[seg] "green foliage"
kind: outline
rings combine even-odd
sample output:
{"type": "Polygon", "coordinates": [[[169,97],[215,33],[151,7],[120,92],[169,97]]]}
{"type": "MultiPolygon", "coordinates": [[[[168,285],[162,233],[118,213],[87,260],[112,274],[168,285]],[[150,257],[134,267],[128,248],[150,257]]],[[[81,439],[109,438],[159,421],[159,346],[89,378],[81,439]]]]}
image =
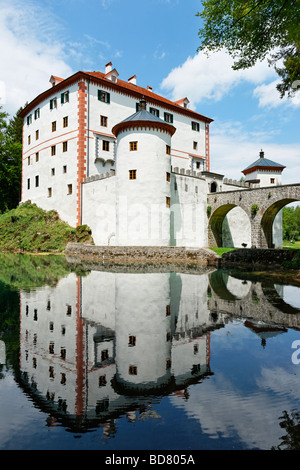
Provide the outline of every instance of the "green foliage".
{"type": "Polygon", "coordinates": [[[45,211],[30,202],[26,202],[18,207],[0,216],[0,249],[10,251],[39,252],[63,252],[68,242],[84,242],[93,243],[91,235],[91,230],[86,226],[80,226],[75,229],[59,219],[57,212],[53,210],[48,212],[45,211]]]}
{"type": "Polygon", "coordinates": [[[253,204],[251,207],[251,212],[254,216],[256,214],[259,209],[258,205],[257,204],[253,204]]]}
{"type": "Polygon", "coordinates": [[[283,231],[283,239],[291,241],[292,240],[300,240],[300,206],[295,207],[285,207],[282,209],[283,231]]]}
{"type": "Polygon", "coordinates": [[[203,26],[199,31],[199,36],[201,40],[201,44],[198,50],[209,51],[216,51],[225,48],[235,60],[233,68],[237,70],[252,67],[257,61],[261,61],[271,53],[269,61],[283,81],[277,87],[282,98],[285,94],[292,96],[295,92],[295,82],[300,79],[300,4],[299,0],[245,0],[241,1],[231,0],[202,0],[203,10],[197,14],[203,21],[203,26]],[[275,65],[280,62],[281,67],[275,65]]]}
{"type": "Polygon", "coordinates": [[[3,111],[0,105],[0,213],[13,208],[17,206],[20,200],[21,188],[22,156],[22,132],[23,120],[17,115],[9,121],[7,113],[3,111]]]}

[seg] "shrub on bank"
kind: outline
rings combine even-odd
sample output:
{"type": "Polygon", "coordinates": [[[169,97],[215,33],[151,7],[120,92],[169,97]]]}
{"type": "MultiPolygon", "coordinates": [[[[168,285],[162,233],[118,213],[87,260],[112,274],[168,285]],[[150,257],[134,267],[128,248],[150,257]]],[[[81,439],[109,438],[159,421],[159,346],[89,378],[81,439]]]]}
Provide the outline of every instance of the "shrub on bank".
{"type": "Polygon", "coordinates": [[[63,252],[68,242],[93,243],[90,228],[86,225],[73,228],[61,220],[57,212],[53,210],[47,212],[37,206],[38,205],[26,202],[14,209],[5,213],[0,216],[0,248],[2,251],[47,252],[63,252]]]}

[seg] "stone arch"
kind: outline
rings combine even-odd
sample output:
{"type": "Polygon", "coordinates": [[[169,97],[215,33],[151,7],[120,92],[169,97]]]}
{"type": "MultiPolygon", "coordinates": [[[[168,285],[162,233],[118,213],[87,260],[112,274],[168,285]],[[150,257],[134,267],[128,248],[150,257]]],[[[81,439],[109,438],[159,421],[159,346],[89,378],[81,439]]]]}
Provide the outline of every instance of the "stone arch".
{"type": "MultiPolygon", "coordinates": [[[[248,214],[245,208],[241,205],[231,203],[227,203],[219,207],[211,214],[208,225],[208,238],[209,246],[215,246],[220,247],[225,246],[229,246],[229,244],[224,244],[224,225],[227,224],[228,226],[227,230],[230,229],[230,221],[227,217],[230,211],[236,208],[240,210],[243,210],[243,214],[245,214],[245,221],[249,222],[249,232],[251,232],[250,227],[250,222],[248,214]]],[[[231,246],[242,247],[242,242],[240,242],[236,245],[232,244],[231,246]]],[[[247,239],[247,245],[250,246],[251,244],[251,234],[249,234],[250,243],[247,239]]],[[[241,224],[243,229],[245,223],[241,224]]],[[[244,241],[244,237],[240,237],[244,241]]],[[[237,237],[233,237],[233,239],[237,237]]]]}
{"type": "Polygon", "coordinates": [[[264,234],[266,242],[268,248],[274,248],[273,237],[273,226],[274,220],[280,210],[287,205],[300,199],[284,198],[273,203],[265,210],[263,215],[261,219],[261,228],[264,234]]]}

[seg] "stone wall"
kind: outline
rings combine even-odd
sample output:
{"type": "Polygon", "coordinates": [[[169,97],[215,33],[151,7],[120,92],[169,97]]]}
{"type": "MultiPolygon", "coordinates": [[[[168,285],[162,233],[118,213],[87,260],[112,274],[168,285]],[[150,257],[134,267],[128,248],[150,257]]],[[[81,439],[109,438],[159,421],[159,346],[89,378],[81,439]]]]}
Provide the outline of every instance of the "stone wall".
{"type": "Polygon", "coordinates": [[[267,267],[282,267],[283,262],[288,261],[293,261],[297,254],[296,250],[276,249],[248,249],[244,249],[234,250],[223,254],[221,261],[222,266],[234,266],[267,267]]]}
{"type": "Polygon", "coordinates": [[[204,248],[197,249],[181,247],[138,247],[131,246],[127,247],[109,246],[97,246],[73,243],[69,243],[66,248],[65,253],[67,255],[76,255],[83,258],[90,258],[105,261],[124,261],[128,262],[135,261],[149,261],[170,262],[179,261],[197,263],[208,266],[217,266],[220,258],[218,255],[211,250],[204,248]]]}

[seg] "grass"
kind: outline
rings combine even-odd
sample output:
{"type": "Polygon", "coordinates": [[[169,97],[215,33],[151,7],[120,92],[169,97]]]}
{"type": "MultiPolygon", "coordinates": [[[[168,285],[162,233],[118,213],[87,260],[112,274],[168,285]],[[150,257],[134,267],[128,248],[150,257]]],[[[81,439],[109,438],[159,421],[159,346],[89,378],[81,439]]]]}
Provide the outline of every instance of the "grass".
{"type": "Polygon", "coordinates": [[[283,248],[289,248],[296,249],[300,249],[300,241],[296,241],[293,243],[289,242],[291,241],[284,240],[283,243],[283,248]]]}
{"type": "Polygon", "coordinates": [[[209,247],[209,249],[210,249],[216,253],[220,256],[224,255],[223,254],[236,249],[237,248],[231,247],[209,247]]]}
{"type": "Polygon", "coordinates": [[[53,210],[48,212],[29,202],[27,202],[14,209],[5,213],[0,216],[0,250],[5,251],[9,251],[35,253],[63,252],[68,242],[84,242],[93,243],[89,227],[85,225],[74,228],[61,220],[57,212],[53,210]]]}

